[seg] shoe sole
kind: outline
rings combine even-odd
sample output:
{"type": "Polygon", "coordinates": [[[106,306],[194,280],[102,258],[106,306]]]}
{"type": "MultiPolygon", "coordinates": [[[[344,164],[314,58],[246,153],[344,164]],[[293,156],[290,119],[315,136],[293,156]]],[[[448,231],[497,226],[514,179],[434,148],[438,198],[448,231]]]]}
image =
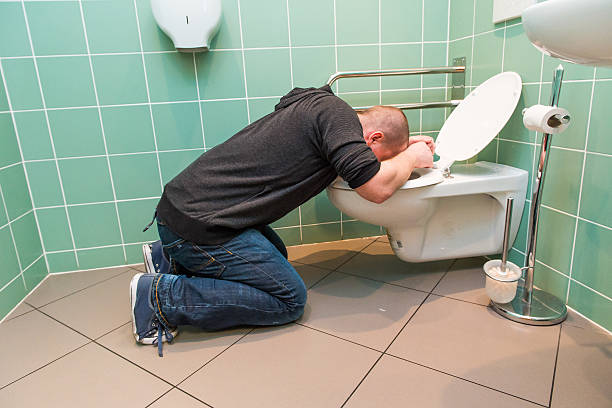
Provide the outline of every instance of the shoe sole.
{"type": "MultiPolygon", "coordinates": [[[[149,338],[139,339],[136,328],[134,311],[139,278],[143,275],[146,275],[143,273],[137,273],[132,279],[130,283],[130,299],[132,320],[133,334],[135,338],[138,343],[149,345],[153,344],[157,337],[149,338]]],[[[178,335],[178,330],[170,331],[174,338],[178,335]]],[[[164,333],[162,336],[162,342],[167,342],[166,336],[164,333]]]]}
{"type": "Polygon", "coordinates": [[[146,273],[155,273],[155,269],[153,263],[152,257],[151,248],[148,244],[144,244],[142,247],[144,262],[146,273]]]}

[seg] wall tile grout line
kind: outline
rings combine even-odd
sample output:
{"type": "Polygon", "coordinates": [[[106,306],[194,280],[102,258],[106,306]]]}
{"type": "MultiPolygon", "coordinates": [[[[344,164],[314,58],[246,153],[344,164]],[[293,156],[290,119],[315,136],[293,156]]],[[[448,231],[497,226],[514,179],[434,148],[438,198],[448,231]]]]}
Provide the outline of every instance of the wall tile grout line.
{"type": "Polygon", "coordinates": [[[475,39],[475,34],[476,12],[476,1],[478,0],[474,0],[473,3],[472,27],[472,35],[465,38],[471,38],[471,54],[469,63],[470,65],[470,73],[469,84],[470,88],[472,86],[473,70],[474,47],[475,39]]]}
{"type": "MultiPolygon", "coordinates": [[[[420,58],[420,67],[423,68],[424,66],[424,51],[425,29],[425,0],[422,0],[421,5],[421,35],[420,58]]],[[[423,102],[423,89],[424,75],[419,75],[420,86],[419,95],[419,102],[423,102]]],[[[419,109],[419,132],[422,132],[423,128],[423,109],[419,109]]]]}
{"type": "MultiPolygon", "coordinates": [[[[0,324],[1,324],[6,321],[14,319],[12,318],[8,318],[12,313],[16,311],[19,306],[24,303],[31,307],[33,307],[26,303],[28,302],[25,302],[25,298],[23,298],[4,316],[0,319],[0,324]]],[[[31,293],[38,289],[49,277],[50,275],[51,274],[47,273],[42,280],[35,285],[30,292],[31,293]]],[[[20,315],[16,316],[14,318],[22,316],[20,315]]],[[[34,307],[33,310],[37,310],[34,307]]]]}
{"type": "MultiPolygon", "coordinates": [[[[19,220],[28,215],[34,211],[34,208],[28,210],[27,211],[11,220],[10,219],[7,223],[0,227],[0,231],[1,230],[9,226],[19,220]]],[[[4,206],[4,211],[8,221],[8,212],[6,208],[6,203],[4,206]]],[[[0,187],[0,195],[1,195],[3,200],[4,200],[4,196],[1,189],[1,185],[0,187]]]]}
{"type": "MultiPolygon", "coordinates": [[[[164,185],[163,180],[159,155],[160,152],[158,148],[157,135],[155,123],[153,114],[148,77],[146,66],[146,61],[144,55],[144,50],[142,40],[142,36],[139,16],[139,12],[136,0],[133,0],[134,11],[139,43],[141,60],[143,67],[143,72],[147,97],[147,102],[149,109],[150,123],[151,121],[153,139],[159,175],[160,187],[160,193],[163,192],[164,185]]],[[[198,101],[200,98],[198,92],[198,101]]],[[[126,263],[127,261],[127,255],[126,257],[126,263]]]]}
{"type": "MultiPolygon", "coordinates": [[[[47,127],[51,149],[55,165],[66,218],[76,264],[79,269],[80,263],[70,217],[67,206],[67,202],[61,172],[59,167],[53,134],[50,123],[47,108],[46,98],[43,89],[36,55],[29,24],[29,20],[24,0],[20,0],[24,17],[25,25],[29,44],[32,54],[32,59],[36,75],[36,78],[41,99],[45,121],[47,127]]],[[[48,259],[46,255],[46,247],[40,229],[40,224],[37,213],[35,212],[37,226],[42,246],[48,273],[50,269],[48,259]]],[[[15,132],[17,136],[18,143],[21,144],[15,120],[14,122],[15,132]]],[[[33,207],[35,203],[31,190],[29,181],[28,184],[33,207]]],[[[29,180],[29,178],[27,170],[24,165],[26,180],[29,180]]]]}
{"type": "MultiPolygon", "coordinates": [[[[352,47],[360,47],[377,46],[377,43],[331,44],[311,45],[302,45],[280,46],[258,47],[224,48],[212,48],[206,52],[230,52],[243,50],[248,51],[275,50],[283,50],[291,48],[296,49],[335,48],[335,46],[347,48],[352,47]]],[[[53,54],[37,55],[36,58],[60,58],[96,56],[115,56],[140,55],[141,53],[137,51],[129,51],[125,52],[102,52],[87,54],[88,53],[64,54],[53,54]]],[[[144,55],[167,54],[179,54],[178,50],[160,50],[156,51],[143,51],[144,55]]],[[[0,60],[16,60],[31,59],[33,55],[26,55],[24,56],[6,56],[0,57],[0,60]]],[[[417,45],[422,42],[409,41],[407,42],[385,42],[385,45],[417,45]]],[[[447,41],[439,40],[423,41],[427,44],[443,44],[447,41]]],[[[476,34],[479,35],[491,33],[496,30],[476,34]]],[[[31,0],[32,1],[46,1],[44,0],[31,0]]],[[[16,3],[22,0],[15,0],[16,3]]],[[[452,42],[458,40],[450,40],[452,42]]],[[[75,3],[79,0],[74,0],[75,3]]]]}
{"type": "MultiPolygon", "coordinates": [[[[196,52],[192,53],[193,60],[195,80],[196,89],[197,93],[197,97],[198,101],[201,99],[200,94],[200,87],[198,77],[198,73],[196,57],[196,52]]],[[[201,129],[202,135],[202,140],[204,149],[206,149],[207,144],[206,143],[206,138],[204,129],[204,125],[202,107],[202,103],[203,102],[198,102],[198,106],[200,122],[201,129]]],[[[161,173],[161,166],[160,168],[160,175],[161,173]]],[[[163,191],[163,184],[162,189],[163,191]]]]}
{"type": "MultiPolygon", "coordinates": [[[[289,58],[290,80],[290,86],[292,90],[295,86],[294,81],[293,56],[292,48],[298,48],[292,46],[291,29],[291,21],[289,7],[289,0],[285,0],[285,8],[287,16],[288,47],[289,51],[289,58]]],[[[298,208],[298,218],[300,238],[300,244],[303,238],[302,219],[302,207],[301,204],[298,208]]],[[[245,88],[246,86],[246,66],[245,68],[245,88]]]]}
{"type": "Polygon", "coordinates": [[[41,254],[33,261],[27,266],[25,268],[21,268],[21,262],[19,262],[20,266],[20,273],[18,274],[14,277],[1,288],[0,287],[0,292],[7,288],[8,286],[16,280],[20,278],[23,280],[24,286],[27,291],[27,288],[24,277],[24,273],[31,267],[35,264],[42,258],[43,258],[43,254],[41,254]]]}
{"type": "MultiPolygon", "coordinates": [[[[149,241],[139,241],[137,242],[129,242],[114,244],[104,245],[100,246],[88,247],[79,248],[79,250],[90,250],[108,248],[113,248],[120,247],[124,245],[139,245],[151,242],[149,241]]],[[[69,250],[55,250],[53,251],[47,251],[48,254],[61,253],[65,253],[71,251],[69,250]]],[[[119,266],[127,266],[127,264],[123,264],[119,266]]]]}
{"type": "MultiPolygon", "coordinates": [[[[540,260],[536,259],[536,264],[540,264],[557,273],[564,277],[568,278],[568,287],[570,282],[576,283],[607,300],[612,301],[612,298],[604,294],[573,278],[551,266],[546,264],[540,260]]],[[[524,256],[527,256],[524,252],[518,249],[513,247],[512,249],[524,256]]],[[[586,318],[589,320],[591,319],[586,318]]]]}
{"type": "Polygon", "coordinates": [[[31,211],[33,212],[38,236],[39,238],[43,256],[45,260],[46,269],[48,274],[49,268],[47,258],[45,254],[45,249],[37,215],[33,208],[35,204],[27,168],[24,162],[24,156],[18,129],[13,109],[12,100],[9,91],[2,63],[0,60],[0,74],[1,84],[5,90],[5,94],[17,143],[20,157],[20,161],[12,165],[19,163],[22,167],[28,191],[28,195],[32,209],[12,220],[9,215],[4,194],[0,185],[0,193],[4,207],[7,223],[3,228],[8,225],[11,237],[17,256],[18,265],[20,270],[20,274],[25,291],[28,292],[28,289],[24,274],[25,271],[22,267],[20,258],[12,227],[12,223],[17,220],[26,215],[31,211]]]}
{"type": "Polygon", "coordinates": [[[240,48],[242,59],[242,69],[245,92],[246,105],[247,109],[247,121],[250,125],[251,121],[250,108],[249,102],[247,81],[246,68],[246,63],[244,43],[244,36],[242,20],[241,5],[241,0],[237,0],[238,16],[240,39],[241,48],[240,48]]]}
{"type": "MultiPolygon", "coordinates": [[[[23,160],[10,164],[2,167],[0,167],[0,171],[1,171],[17,166],[22,164],[23,160]]],[[[10,111],[6,112],[0,112],[1,113],[9,113],[10,115],[10,111]]]]}
{"type": "MultiPolygon", "coordinates": [[[[189,104],[193,103],[210,102],[239,101],[274,99],[280,99],[283,95],[272,95],[268,96],[255,96],[245,97],[223,98],[198,99],[173,101],[153,102],[154,101],[117,104],[100,104],[99,108],[129,107],[155,105],[189,104]]],[[[86,105],[82,106],[50,107],[43,108],[23,109],[14,110],[11,112],[19,113],[51,111],[73,110],[94,109],[98,108],[98,105],[86,105]]],[[[417,91],[422,88],[418,87],[416,88],[402,88],[392,89],[372,90],[352,91],[336,92],[338,96],[367,94],[380,92],[385,93],[411,91],[417,91]]],[[[445,89],[445,86],[429,86],[422,89],[433,90],[445,89]]],[[[10,111],[0,113],[10,113],[10,111]]]]}
{"type": "Polygon", "coordinates": [[[100,124],[102,135],[107,166],[108,168],[110,181],[118,227],[121,241],[121,246],[123,251],[125,264],[127,261],[127,254],[124,242],[124,235],[117,203],[117,196],[112,167],[110,161],[108,154],[108,149],[104,123],[101,112],[98,92],[96,78],[93,67],[92,58],[90,54],[90,49],[87,29],[85,21],[82,3],[82,0],[78,0],[85,42],[88,58],[94,93],[100,124]]]}
{"type": "Polygon", "coordinates": [[[579,219],[582,197],[584,177],[586,165],[589,136],[590,130],[591,118],[595,86],[595,80],[597,71],[597,67],[593,69],[593,81],[591,87],[591,92],[589,106],[589,110],[587,122],[584,151],[582,162],[581,176],[579,190],[578,200],[576,210],[576,218],[574,226],[574,231],[569,269],[569,276],[565,303],[569,303],[569,297],[571,286],[573,271],[576,242],[579,219]]]}
{"type": "MultiPolygon", "coordinates": [[[[45,254],[40,230],[35,212],[31,209],[12,220],[11,219],[8,210],[5,197],[3,191],[2,186],[0,186],[0,197],[3,204],[3,208],[7,222],[0,230],[6,227],[8,227],[11,238],[16,255],[16,259],[18,264],[19,273],[5,285],[0,290],[1,292],[16,279],[20,277],[26,292],[28,291],[27,284],[25,278],[24,273],[30,266],[41,258],[45,254]],[[21,258],[17,245],[13,229],[13,223],[26,216],[33,212],[34,212],[36,226],[39,238],[41,241],[42,255],[37,258],[33,263],[24,269],[22,265],[21,258]]],[[[21,164],[23,168],[30,196],[31,204],[34,205],[32,198],[30,186],[27,177],[25,164],[23,164],[23,158],[21,164]]],[[[0,71],[1,75],[4,83],[4,74],[0,63],[0,71]]],[[[13,116],[13,126],[15,126],[15,132],[17,132],[13,116]]],[[[47,265],[47,274],[48,272],[48,263],[47,265]]],[[[20,150],[20,155],[23,157],[20,150]]]]}

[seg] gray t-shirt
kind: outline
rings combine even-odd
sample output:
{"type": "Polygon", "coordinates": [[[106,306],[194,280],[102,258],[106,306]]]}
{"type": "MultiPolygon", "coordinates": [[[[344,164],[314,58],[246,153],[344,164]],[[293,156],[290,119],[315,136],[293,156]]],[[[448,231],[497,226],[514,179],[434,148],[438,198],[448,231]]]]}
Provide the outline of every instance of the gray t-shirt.
{"type": "Polygon", "coordinates": [[[228,241],[246,228],[262,226],[275,221],[319,193],[339,175],[353,188],[363,185],[379,171],[380,164],[372,151],[364,141],[362,128],[356,113],[349,105],[334,95],[329,86],[318,88],[296,88],[282,98],[272,113],[249,125],[226,141],[203,154],[166,185],[157,209],[159,217],[178,235],[197,244],[210,245],[228,241]]]}

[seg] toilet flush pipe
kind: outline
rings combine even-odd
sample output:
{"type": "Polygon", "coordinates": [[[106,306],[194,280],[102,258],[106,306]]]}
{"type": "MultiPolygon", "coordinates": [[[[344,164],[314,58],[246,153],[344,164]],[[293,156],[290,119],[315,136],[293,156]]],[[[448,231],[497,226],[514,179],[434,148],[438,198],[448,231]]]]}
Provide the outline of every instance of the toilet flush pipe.
{"type": "MultiPolygon", "coordinates": [[[[529,306],[532,302],[533,290],[534,270],[536,258],[536,246],[538,231],[538,224],[541,201],[542,201],[543,183],[545,178],[550,147],[553,135],[544,133],[541,145],[541,150],[536,178],[533,187],[528,232],[528,236],[527,257],[525,261],[525,269],[526,269],[523,295],[523,299],[529,306]]],[[[554,71],[550,105],[557,108],[564,70],[560,64],[554,71]]]]}

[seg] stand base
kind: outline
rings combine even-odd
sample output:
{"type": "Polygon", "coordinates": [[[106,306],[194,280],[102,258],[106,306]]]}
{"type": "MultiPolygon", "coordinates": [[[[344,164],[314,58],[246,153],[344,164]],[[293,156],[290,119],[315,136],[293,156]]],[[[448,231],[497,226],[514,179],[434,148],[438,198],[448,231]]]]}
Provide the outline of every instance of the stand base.
{"type": "Polygon", "coordinates": [[[564,321],[567,316],[567,309],[565,303],[558,298],[544,291],[533,288],[531,305],[527,304],[523,299],[524,287],[519,285],[516,295],[512,302],[504,304],[499,304],[491,301],[490,305],[493,310],[506,318],[523,324],[545,326],[558,324],[564,321]]]}

